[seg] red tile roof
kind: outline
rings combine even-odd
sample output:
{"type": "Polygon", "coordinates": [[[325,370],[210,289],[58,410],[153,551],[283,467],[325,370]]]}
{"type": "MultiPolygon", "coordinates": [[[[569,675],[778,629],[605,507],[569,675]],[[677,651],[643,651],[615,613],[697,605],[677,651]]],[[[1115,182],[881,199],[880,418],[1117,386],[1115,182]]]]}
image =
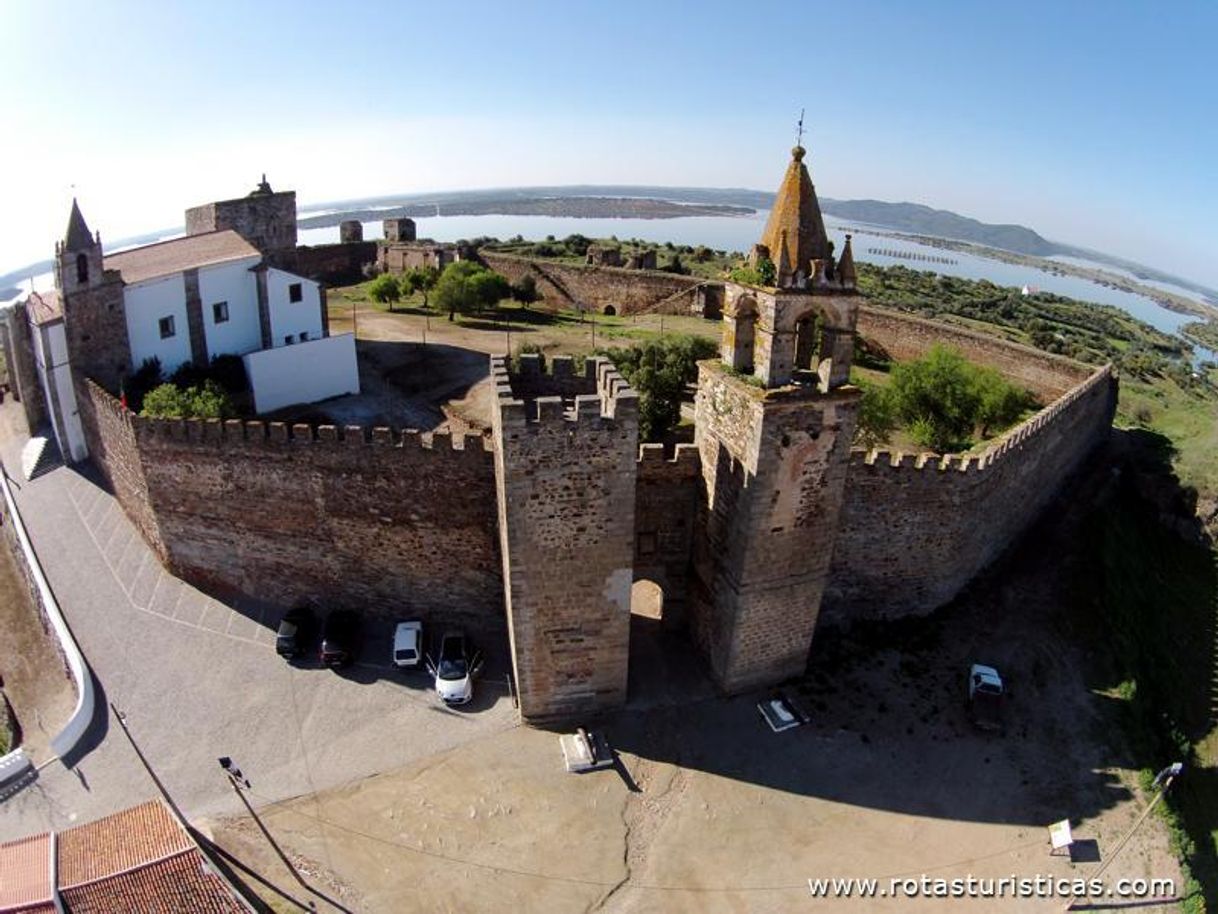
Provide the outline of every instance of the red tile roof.
{"type": "Polygon", "coordinates": [[[51,322],[62,317],[62,304],[57,291],[52,290],[41,292],[32,292],[26,300],[27,312],[34,323],[39,325],[51,322]]]}
{"type": "Polygon", "coordinates": [[[245,914],[246,909],[222,878],[215,873],[194,842],[161,802],[153,801],[60,833],[56,842],[57,887],[52,886],[48,858],[51,836],[42,834],[0,846],[0,914],[52,914],[55,888],[67,914],[196,914],[245,914]]]}
{"type": "Polygon", "coordinates": [[[115,269],[121,272],[123,280],[128,284],[169,275],[187,270],[261,255],[258,250],[234,231],[225,230],[186,236],[109,255],[104,258],[104,269],[115,269]]]}
{"type": "Polygon", "coordinates": [[[41,834],[0,845],[0,912],[19,911],[23,912],[40,911],[48,904],[53,911],[49,864],[49,851],[50,835],[41,834]]]}
{"type": "Polygon", "coordinates": [[[93,881],[194,847],[193,843],[160,801],[151,801],[96,821],[61,832],[58,837],[58,884],[62,888],[93,881]]]}
{"type": "Polygon", "coordinates": [[[220,879],[205,862],[199,851],[193,847],[174,856],[80,886],[61,889],[61,897],[69,914],[127,914],[132,911],[146,914],[245,914],[245,908],[236,901],[220,879]]]}

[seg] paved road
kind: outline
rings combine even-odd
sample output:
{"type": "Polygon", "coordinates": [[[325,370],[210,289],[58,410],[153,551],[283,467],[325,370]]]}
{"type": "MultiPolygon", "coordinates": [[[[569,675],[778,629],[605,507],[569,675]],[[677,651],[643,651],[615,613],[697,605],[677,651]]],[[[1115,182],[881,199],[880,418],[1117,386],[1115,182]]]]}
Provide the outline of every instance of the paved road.
{"type": "MultiPolygon", "coordinates": [[[[51,763],[32,784],[0,794],[0,841],[93,819],[155,795],[155,789],[114,720],[108,720],[107,701],[121,709],[143,751],[189,817],[235,811],[239,807],[217,765],[217,756],[233,755],[265,799],[278,800],[350,782],[515,726],[517,717],[503,689],[488,681],[469,710],[452,711],[435,702],[424,677],[404,677],[388,666],[388,639],[378,630],[367,639],[364,661],[340,674],[316,667],[286,665],[273,651],[273,628],[279,617],[271,607],[221,603],[166,573],[112,497],[72,468],[60,468],[20,487],[17,502],[51,585],[99,685],[99,716],[90,749],[68,770],[61,761],[51,763]]],[[[18,477],[20,439],[8,433],[0,446],[10,477],[18,477]]]]}

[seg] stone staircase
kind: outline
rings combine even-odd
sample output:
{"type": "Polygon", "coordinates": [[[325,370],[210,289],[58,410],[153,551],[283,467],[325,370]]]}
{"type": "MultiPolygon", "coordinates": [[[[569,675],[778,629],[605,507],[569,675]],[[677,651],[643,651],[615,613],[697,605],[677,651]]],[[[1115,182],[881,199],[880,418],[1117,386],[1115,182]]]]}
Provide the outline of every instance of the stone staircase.
{"type": "Polygon", "coordinates": [[[35,436],[30,439],[22,449],[21,460],[22,472],[27,481],[32,480],[57,467],[62,465],[62,458],[54,440],[45,436],[35,436]]]}

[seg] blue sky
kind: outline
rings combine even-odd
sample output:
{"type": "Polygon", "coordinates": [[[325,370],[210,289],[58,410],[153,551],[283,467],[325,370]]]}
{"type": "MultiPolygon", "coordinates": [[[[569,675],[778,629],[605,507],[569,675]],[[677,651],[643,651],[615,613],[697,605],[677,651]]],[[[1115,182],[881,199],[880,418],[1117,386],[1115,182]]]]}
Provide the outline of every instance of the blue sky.
{"type": "Polygon", "coordinates": [[[248,192],[264,170],[276,188],[295,188],[302,203],[397,192],[534,184],[639,183],[775,188],[782,174],[800,106],[807,108],[809,160],[819,194],[921,202],[990,221],[1024,223],[1053,238],[1126,256],[1218,286],[1214,213],[1218,206],[1218,71],[1211,62],[1218,4],[1112,2],[920,3],[529,3],[314,3],[0,2],[0,32],[6,39],[0,98],[7,142],[0,182],[0,272],[49,255],[64,226],[74,185],[91,226],[112,238],[180,223],[185,206],[248,192]]]}

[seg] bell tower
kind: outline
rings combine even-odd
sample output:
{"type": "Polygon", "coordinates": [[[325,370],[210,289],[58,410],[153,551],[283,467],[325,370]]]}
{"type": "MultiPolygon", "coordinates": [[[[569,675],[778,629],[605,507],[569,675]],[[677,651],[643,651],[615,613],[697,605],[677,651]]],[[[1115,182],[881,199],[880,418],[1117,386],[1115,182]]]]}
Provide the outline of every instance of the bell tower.
{"type": "Polygon", "coordinates": [[[65,296],[100,284],[103,278],[103,258],[100,237],[91,234],[77,202],[74,197],[65,238],[56,244],[55,272],[55,284],[60,293],[65,296]]]}
{"type": "Polygon", "coordinates": [[[87,376],[117,394],[123,378],[131,369],[131,357],[124,305],[123,281],[117,270],[105,271],[102,245],[99,234],[91,234],[78,204],[74,198],[64,239],[56,245],[55,283],[61,297],[68,356],[76,382],[87,376]]]}
{"type": "Polygon", "coordinates": [[[692,631],[721,690],[731,693],[781,681],[804,672],[831,559],[860,394],[848,381],[858,312],[851,252],[848,243],[838,269],[804,160],[805,149],[795,147],[760,244],[753,249],[754,267],[764,258],[774,265],[772,286],[727,282],[720,359],[700,363],[695,427],[703,474],[702,534],[695,539],[695,596],[691,610],[692,631]]]}

